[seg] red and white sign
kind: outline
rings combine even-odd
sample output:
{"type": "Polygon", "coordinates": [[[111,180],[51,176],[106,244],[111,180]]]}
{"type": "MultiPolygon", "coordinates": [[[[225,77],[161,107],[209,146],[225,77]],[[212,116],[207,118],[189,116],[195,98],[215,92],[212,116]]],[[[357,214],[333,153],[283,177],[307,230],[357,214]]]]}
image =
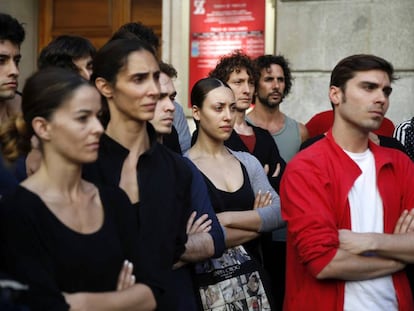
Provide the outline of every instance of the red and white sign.
{"type": "Polygon", "coordinates": [[[235,50],[241,50],[248,55],[253,58],[263,55],[265,51],[265,0],[191,0],[190,15],[190,50],[189,73],[189,91],[199,79],[205,78],[212,69],[214,69],[219,59],[223,56],[229,54],[235,50]]]}

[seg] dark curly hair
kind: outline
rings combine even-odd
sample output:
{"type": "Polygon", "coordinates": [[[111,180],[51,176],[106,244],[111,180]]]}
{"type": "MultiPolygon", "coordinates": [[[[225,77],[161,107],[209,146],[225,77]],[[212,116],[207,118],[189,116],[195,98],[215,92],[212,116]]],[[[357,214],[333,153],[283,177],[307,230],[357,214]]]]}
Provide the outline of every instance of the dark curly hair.
{"type": "Polygon", "coordinates": [[[284,73],[285,83],[284,97],[288,95],[290,92],[292,86],[293,80],[289,66],[289,62],[284,56],[280,55],[262,55],[264,56],[260,56],[254,60],[254,64],[257,71],[257,72],[261,73],[262,70],[265,69],[269,68],[273,64],[279,65],[282,69],[284,73]]]}
{"type": "Polygon", "coordinates": [[[240,50],[236,50],[229,55],[221,57],[215,68],[209,73],[208,77],[216,78],[224,82],[228,82],[231,73],[240,71],[242,69],[246,69],[247,73],[251,79],[255,84],[255,86],[259,75],[254,66],[251,58],[245,54],[240,50]]]}

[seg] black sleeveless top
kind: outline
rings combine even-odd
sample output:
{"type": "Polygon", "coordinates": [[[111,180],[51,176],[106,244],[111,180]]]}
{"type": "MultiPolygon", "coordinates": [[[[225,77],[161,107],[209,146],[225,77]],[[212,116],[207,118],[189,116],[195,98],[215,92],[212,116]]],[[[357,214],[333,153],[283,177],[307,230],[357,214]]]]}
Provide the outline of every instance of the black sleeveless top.
{"type": "MultiPolygon", "coordinates": [[[[237,190],[233,192],[228,192],[223,190],[217,189],[207,176],[203,174],[203,176],[206,182],[210,197],[212,205],[216,213],[228,211],[244,211],[253,209],[255,199],[255,195],[252,189],[247,171],[244,165],[239,162],[242,170],[243,176],[243,183],[241,187],[237,190]]],[[[261,262],[261,258],[259,250],[259,239],[255,239],[242,245],[248,250],[248,252],[261,262]]]]}

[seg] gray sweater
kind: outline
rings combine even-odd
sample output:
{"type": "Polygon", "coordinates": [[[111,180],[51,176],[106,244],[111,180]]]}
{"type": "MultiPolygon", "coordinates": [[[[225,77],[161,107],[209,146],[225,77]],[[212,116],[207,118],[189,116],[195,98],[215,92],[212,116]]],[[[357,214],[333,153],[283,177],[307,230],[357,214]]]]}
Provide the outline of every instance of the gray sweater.
{"type": "MultiPolygon", "coordinates": [[[[269,190],[272,196],[272,203],[268,206],[257,209],[259,216],[261,219],[261,227],[259,228],[259,232],[269,232],[279,228],[284,228],[286,224],[281,215],[280,198],[269,182],[263,168],[258,160],[254,156],[247,152],[235,151],[227,148],[234,156],[237,159],[244,165],[247,171],[252,189],[255,195],[261,190],[262,194],[269,190]]],[[[188,151],[183,155],[188,158],[188,151]]]]}
{"type": "Polygon", "coordinates": [[[281,215],[280,198],[279,196],[270,184],[262,166],[258,160],[254,156],[247,152],[235,151],[228,149],[246,168],[250,181],[251,186],[255,195],[256,195],[260,189],[262,193],[269,191],[272,196],[272,201],[271,205],[257,209],[262,222],[259,232],[267,232],[275,230],[275,229],[285,227],[286,224],[281,215]]]}

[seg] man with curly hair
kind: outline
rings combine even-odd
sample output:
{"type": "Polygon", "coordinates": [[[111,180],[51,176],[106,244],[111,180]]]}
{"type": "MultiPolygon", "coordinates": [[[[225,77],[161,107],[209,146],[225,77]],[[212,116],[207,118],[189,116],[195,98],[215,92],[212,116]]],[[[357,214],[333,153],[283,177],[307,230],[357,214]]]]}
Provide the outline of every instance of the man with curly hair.
{"type": "Polygon", "coordinates": [[[287,162],[299,151],[300,146],[308,137],[308,132],[305,125],[289,117],[280,110],[280,106],[284,99],[290,92],[292,85],[292,78],[289,63],[283,56],[268,55],[264,55],[255,59],[255,65],[260,74],[259,78],[256,85],[256,94],[255,107],[247,116],[247,120],[253,124],[268,130],[271,133],[279,148],[283,159],[287,162]]]}
{"type": "MultiPolygon", "coordinates": [[[[280,153],[285,162],[289,162],[294,155],[299,151],[301,143],[305,141],[308,137],[308,132],[305,126],[297,121],[289,117],[280,110],[280,106],[285,98],[290,92],[293,80],[289,66],[289,62],[282,56],[268,55],[264,55],[255,59],[254,63],[259,75],[256,85],[255,102],[255,107],[251,112],[247,114],[247,121],[255,125],[268,130],[279,148],[280,153]]],[[[277,296],[276,301],[283,301],[285,284],[286,250],[286,228],[273,231],[272,240],[266,248],[269,252],[267,257],[272,258],[272,265],[267,265],[271,270],[271,277],[277,296]]]]}
{"type": "MultiPolygon", "coordinates": [[[[270,134],[267,130],[253,125],[246,120],[246,112],[254,100],[255,86],[257,83],[259,76],[250,57],[241,51],[237,50],[232,53],[221,58],[215,68],[209,74],[210,77],[217,78],[228,84],[233,91],[236,99],[236,120],[233,131],[229,139],[224,144],[232,150],[248,152],[256,157],[266,170],[269,181],[273,188],[278,192],[281,178],[285,168],[286,164],[279,152],[278,146],[270,134]]],[[[261,238],[261,258],[259,258],[270,278],[270,284],[272,288],[273,299],[276,305],[281,309],[283,301],[284,291],[284,264],[280,265],[280,261],[284,262],[283,258],[284,254],[277,251],[274,247],[272,240],[272,232],[262,234],[261,238]]]]}
{"type": "Polygon", "coordinates": [[[267,130],[253,125],[246,121],[246,112],[250,107],[254,99],[255,86],[258,79],[258,74],[254,67],[251,58],[238,49],[231,54],[222,57],[214,69],[209,73],[209,77],[216,78],[228,84],[234,93],[236,100],[236,106],[237,114],[233,132],[231,136],[225,143],[231,150],[249,152],[257,158],[265,168],[268,174],[269,182],[278,193],[279,189],[279,183],[286,164],[280,155],[278,147],[267,130]]]}

